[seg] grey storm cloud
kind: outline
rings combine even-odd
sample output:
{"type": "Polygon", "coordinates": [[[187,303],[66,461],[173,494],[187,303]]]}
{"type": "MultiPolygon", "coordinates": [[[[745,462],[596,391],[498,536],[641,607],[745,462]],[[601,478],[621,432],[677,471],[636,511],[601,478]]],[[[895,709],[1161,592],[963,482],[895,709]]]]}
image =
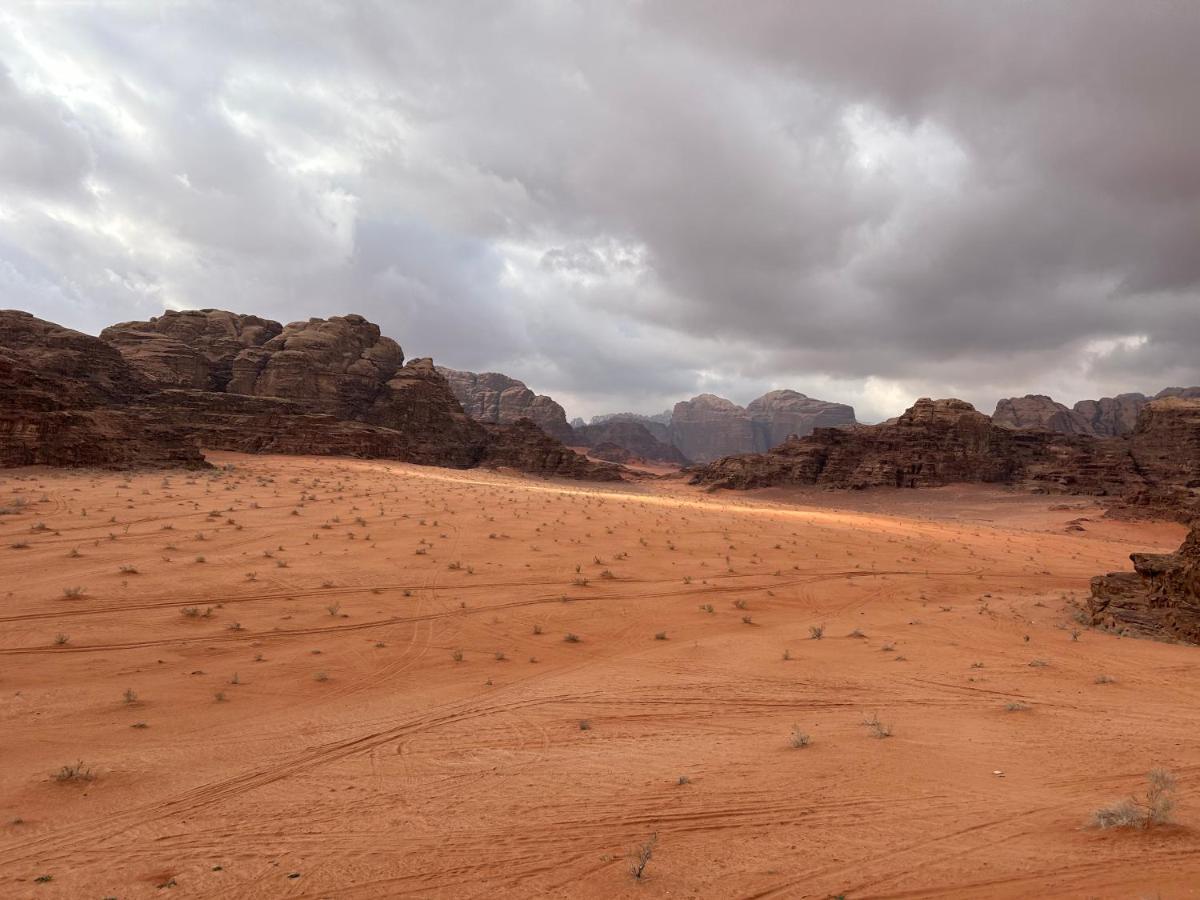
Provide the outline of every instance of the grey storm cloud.
{"type": "Polygon", "coordinates": [[[694,0],[555,3],[284,2],[220,4],[197,2],[13,4],[0,10],[0,301],[87,331],[170,308],[216,306],[287,319],[358,311],[374,319],[406,349],[455,367],[502,370],[559,399],[573,416],[627,408],[650,413],[703,389],[743,401],[776,386],[855,404],[864,420],[894,415],[916,395],[961,396],[988,410],[998,396],[1041,391],[1065,400],[1200,381],[1200,123],[1194,92],[1200,80],[1200,7],[1183,3],[874,3],[694,0]]]}

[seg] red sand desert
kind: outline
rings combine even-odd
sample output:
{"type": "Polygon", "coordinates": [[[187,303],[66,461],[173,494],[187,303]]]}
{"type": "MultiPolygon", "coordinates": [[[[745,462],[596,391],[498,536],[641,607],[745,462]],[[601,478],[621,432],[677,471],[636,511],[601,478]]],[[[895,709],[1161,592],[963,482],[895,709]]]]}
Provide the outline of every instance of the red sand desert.
{"type": "Polygon", "coordinates": [[[958,487],[900,494],[703,493],[671,480],[605,488],[380,462],[210,453],[216,472],[123,474],[21,469],[0,478],[0,555],[0,710],[0,892],[7,897],[831,897],[1187,897],[1200,882],[1197,648],[1081,630],[1072,614],[1094,574],[1127,567],[1131,550],[1174,550],[1183,526],[1110,521],[1091,503],[958,487]],[[1176,824],[1146,830],[1089,828],[1092,811],[1138,790],[1154,766],[1174,771],[1180,782],[1176,824]],[[630,876],[631,855],[657,834],[642,880],[630,876]]]}

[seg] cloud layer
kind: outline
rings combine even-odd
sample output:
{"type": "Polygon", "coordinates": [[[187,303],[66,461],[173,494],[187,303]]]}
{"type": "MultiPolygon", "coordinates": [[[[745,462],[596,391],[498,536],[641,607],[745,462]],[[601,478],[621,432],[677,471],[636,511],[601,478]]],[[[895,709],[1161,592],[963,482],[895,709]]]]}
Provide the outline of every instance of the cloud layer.
{"type": "Polygon", "coordinates": [[[573,416],[627,408],[650,413],[704,389],[744,401],[775,386],[854,404],[866,420],[894,415],[918,394],[962,396],[989,411],[997,396],[1045,391],[1062,400],[1200,381],[1200,123],[1194,96],[1200,77],[1200,11],[1188,4],[846,3],[702,0],[556,3],[270,3],[233,6],[198,2],[31,5],[0,11],[0,301],[85,330],[171,308],[217,306],[288,320],[357,310],[379,322],[407,351],[461,368],[502,370],[559,399],[573,416]]]}

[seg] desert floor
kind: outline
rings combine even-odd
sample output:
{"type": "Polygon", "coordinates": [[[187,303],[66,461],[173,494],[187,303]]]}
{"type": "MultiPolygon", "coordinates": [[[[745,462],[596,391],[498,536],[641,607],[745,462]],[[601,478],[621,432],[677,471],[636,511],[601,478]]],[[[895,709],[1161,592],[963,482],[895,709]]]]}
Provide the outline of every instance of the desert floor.
{"type": "Polygon", "coordinates": [[[364,461],[211,454],[215,472],[130,475],[22,469],[0,474],[0,507],[21,506],[0,519],[0,895],[7,897],[784,897],[1191,897],[1200,883],[1200,649],[1077,629],[1072,610],[1094,574],[1127,567],[1131,549],[1174,549],[1183,527],[1109,522],[1090,502],[972,490],[857,494],[704,494],[677,481],[600,487],[364,461]],[[1178,824],[1143,831],[1088,828],[1093,810],[1136,791],[1156,765],[1179,776],[1178,824]],[[658,834],[641,882],[630,876],[631,851],[658,834]],[[81,761],[87,778],[54,777],[81,761]],[[808,747],[791,746],[795,727],[811,737],[808,747]]]}

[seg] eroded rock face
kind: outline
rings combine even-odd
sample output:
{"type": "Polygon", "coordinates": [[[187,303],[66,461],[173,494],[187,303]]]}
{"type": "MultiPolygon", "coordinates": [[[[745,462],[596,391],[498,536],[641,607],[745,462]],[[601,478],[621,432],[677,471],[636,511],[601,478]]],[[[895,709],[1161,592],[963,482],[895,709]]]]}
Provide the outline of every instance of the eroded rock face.
{"type": "Polygon", "coordinates": [[[769,392],[749,403],[746,408],[754,427],[755,441],[754,452],[764,452],[782,443],[792,435],[802,437],[810,434],[818,427],[831,427],[856,424],[854,409],[848,405],[814,399],[793,390],[779,390],[769,392]]]}
{"type": "Polygon", "coordinates": [[[152,393],[152,387],[113,348],[96,338],[39,319],[21,311],[0,311],[0,466],[44,465],[125,468],[145,466],[205,466],[201,453],[185,433],[156,421],[144,421],[124,410],[125,404],[152,393]]]}
{"type": "Polygon", "coordinates": [[[743,408],[724,398],[711,394],[702,394],[690,400],[677,403],[673,409],[670,430],[671,441],[687,458],[699,462],[707,462],[727,455],[754,451],[755,428],[749,413],[743,408]]]}
{"type": "Polygon", "coordinates": [[[837,488],[922,487],[961,482],[998,483],[1027,483],[1043,490],[1104,494],[1123,487],[1136,476],[1122,444],[1109,446],[1089,436],[1058,434],[1042,430],[1020,431],[997,426],[967,403],[956,399],[932,400],[924,397],[893,422],[870,426],[818,428],[808,437],[792,439],[766,453],[728,457],[694,470],[692,483],[734,488],[816,484],[837,488]]]}
{"type": "Polygon", "coordinates": [[[250,315],[242,315],[220,310],[205,310],[170,311],[144,322],[128,322],[110,326],[101,332],[100,338],[118,350],[136,370],[159,387],[225,391],[231,378],[233,362],[244,349],[260,346],[281,333],[280,323],[250,315]]]}
{"type": "Polygon", "coordinates": [[[1132,508],[1144,511],[1171,511],[1183,522],[1200,515],[1200,399],[1169,395],[1150,402],[1143,408],[1133,432],[1128,438],[1129,452],[1140,478],[1140,483],[1126,492],[1125,499],[1132,508]]]}
{"type": "Polygon", "coordinates": [[[1027,395],[1020,398],[1007,398],[999,401],[991,419],[996,425],[1016,429],[1038,429],[1070,434],[1095,434],[1088,418],[1045,395],[1027,395]]]}
{"type": "Polygon", "coordinates": [[[674,445],[660,441],[641,422],[614,418],[600,424],[583,426],[575,429],[576,440],[580,444],[590,448],[590,454],[595,457],[615,462],[624,462],[636,459],[680,465],[686,465],[688,461],[674,445]],[[610,445],[624,451],[624,456],[603,445],[610,445]]]}
{"type": "Polygon", "coordinates": [[[476,421],[491,424],[512,424],[523,418],[528,418],[548,434],[567,444],[574,442],[575,436],[562,407],[550,397],[536,394],[522,382],[499,373],[476,373],[438,367],[438,371],[448,382],[455,396],[467,414],[476,421]]]}
{"type": "Polygon", "coordinates": [[[1139,393],[1126,393],[1111,397],[1107,397],[1096,400],[1085,400],[1077,402],[1073,407],[1074,412],[1086,420],[1093,433],[1099,436],[1120,436],[1132,432],[1136,424],[1138,415],[1149,399],[1139,393]]]}
{"type": "MultiPolygon", "coordinates": [[[[279,324],[251,316],[208,310],[191,313],[170,313],[146,323],[126,323],[104,331],[127,358],[160,387],[175,386],[139,401],[137,412],[144,421],[168,421],[214,449],[388,458],[423,464],[464,468],[484,464],[501,464],[540,474],[609,478],[609,474],[549,437],[546,442],[523,426],[510,432],[490,431],[463,411],[448,382],[428,358],[405,361],[401,347],[359,314],[279,324]]],[[[569,434],[561,409],[548,398],[539,398],[551,404],[569,434]]]]}
{"type": "Polygon", "coordinates": [[[1168,637],[1195,643],[1200,642],[1200,527],[1193,527],[1177,552],[1167,554],[1131,553],[1134,572],[1120,572],[1094,578],[1091,583],[1091,595],[1088,602],[1088,613],[1094,626],[1161,637],[1168,637]]]}

